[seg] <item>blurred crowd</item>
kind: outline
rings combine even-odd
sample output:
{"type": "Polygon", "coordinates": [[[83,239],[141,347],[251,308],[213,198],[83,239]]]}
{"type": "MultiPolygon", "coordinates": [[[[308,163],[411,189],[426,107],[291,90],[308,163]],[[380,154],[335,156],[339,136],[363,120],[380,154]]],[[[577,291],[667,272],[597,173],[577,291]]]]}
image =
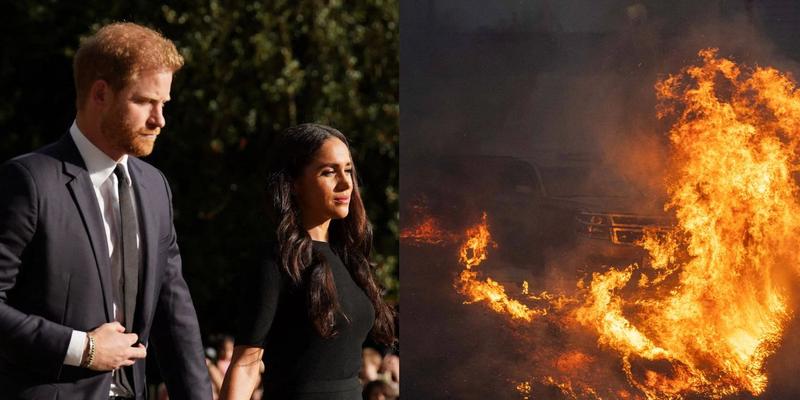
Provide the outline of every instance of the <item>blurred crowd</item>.
{"type": "MultiPolygon", "coordinates": [[[[399,400],[399,390],[400,360],[399,355],[390,349],[380,349],[373,347],[367,346],[362,349],[362,363],[359,378],[363,387],[363,400],[399,400]]],[[[230,364],[234,346],[234,338],[228,335],[211,335],[207,341],[208,346],[205,350],[206,354],[206,362],[212,384],[214,400],[218,399],[223,380],[230,364]]],[[[168,400],[167,389],[163,383],[158,386],[156,400],[168,400]]],[[[251,400],[261,400],[263,395],[260,386],[252,396],[251,400]]]]}

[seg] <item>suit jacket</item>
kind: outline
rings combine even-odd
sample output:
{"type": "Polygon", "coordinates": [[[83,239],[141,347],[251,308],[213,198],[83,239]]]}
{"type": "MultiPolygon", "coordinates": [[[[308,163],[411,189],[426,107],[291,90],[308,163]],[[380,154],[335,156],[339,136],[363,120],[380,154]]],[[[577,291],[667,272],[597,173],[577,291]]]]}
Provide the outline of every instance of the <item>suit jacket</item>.
{"type": "MultiPolygon", "coordinates": [[[[0,167],[0,398],[43,399],[108,399],[111,374],[63,364],[72,330],[90,331],[104,323],[113,321],[112,306],[111,263],[101,215],[88,171],[71,137],[68,133],[58,141],[37,151],[10,160],[0,167]]],[[[139,289],[132,330],[158,359],[171,399],[211,399],[211,390],[195,310],[181,272],[181,261],[174,228],[169,185],[160,171],[137,158],[129,157],[128,164],[137,204],[140,232],[141,267],[139,289]]],[[[144,399],[146,391],[144,359],[134,363],[134,385],[137,399],[144,399]]]]}

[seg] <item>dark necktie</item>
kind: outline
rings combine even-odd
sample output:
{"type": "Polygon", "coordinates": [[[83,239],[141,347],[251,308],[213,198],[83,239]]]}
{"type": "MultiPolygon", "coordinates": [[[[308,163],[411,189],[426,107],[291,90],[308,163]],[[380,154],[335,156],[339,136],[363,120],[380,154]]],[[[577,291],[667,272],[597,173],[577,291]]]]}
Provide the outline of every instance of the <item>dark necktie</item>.
{"type": "MultiPolygon", "coordinates": [[[[115,292],[114,299],[118,309],[123,310],[118,315],[123,318],[118,321],[125,326],[127,332],[131,332],[133,327],[133,317],[136,306],[136,300],[138,285],[139,253],[137,243],[138,224],[132,198],[132,186],[127,184],[121,165],[118,164],[113,172],[117,176],[120,217],[120,240],[117,244],[118,250],[112,262],[112,275],[115,282],[115,292]]],[[[132,375],[132,367],[125,367],[113,374],[113,380],[118,388],[124,388],[128,393],[133,394],[132,375]]]]}
{"type": "Polygon", "coordinates": [[[133,316],[136,304],[136,298],[138,286],[139,253],[137,243],[138,224],[134,209],[132,187],[127,184],[121,165],[118,164],[114,171],[117,178],[119,199],[121,240],[119,244],[121,250],[119,260],[122,284],[116,287],[123,289],[119,299],[124,301],[117,305],[124,310],[122,314],[123,318],[121,322],[130,332],[133,324],[133,316]]]}

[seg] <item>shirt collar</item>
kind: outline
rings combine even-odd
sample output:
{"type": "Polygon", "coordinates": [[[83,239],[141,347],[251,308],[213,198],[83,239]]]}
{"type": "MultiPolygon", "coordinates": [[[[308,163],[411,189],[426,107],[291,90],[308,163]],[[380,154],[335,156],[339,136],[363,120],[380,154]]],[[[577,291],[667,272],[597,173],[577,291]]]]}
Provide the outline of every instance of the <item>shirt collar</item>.
{"type": "Polygon", "coordinates": [[[74,142],[80,154],[83,159],[92,182],[93,186],[99,188],[109,177],[113,172],[117,164],[121,164],[125,178],[126,183],[130,185],[131,181],[127,163],[128,159],[128,155],[123,155],[120,161],[116,162],[93,144],[83,133],[78,127],[75,120],[69,130],[74,142]]]}

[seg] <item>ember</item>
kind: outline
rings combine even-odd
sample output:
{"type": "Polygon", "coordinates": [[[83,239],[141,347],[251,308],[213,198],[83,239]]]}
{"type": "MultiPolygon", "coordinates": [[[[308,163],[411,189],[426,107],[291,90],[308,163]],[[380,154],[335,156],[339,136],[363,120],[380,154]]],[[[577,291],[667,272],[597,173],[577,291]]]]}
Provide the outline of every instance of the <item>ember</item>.
{"type": "Polygon", "coordinates": [[[410,220],[419,220],[422,221],[408,228],[402,229],[399,236],[402,241],[415,246],[426,245],[435,245],[439,246],[451,243],[455,243],[461,239],[460,235],[453,232],[445,231],[440,225],[439,221],[434,217],[430,215],[425,199],[417,199],[411,207],[411,211],[410,220]]]}
{"type": "Polygon", "coordinates": [[[439,227],[436,219],[432,217],[427,217],[417,226],[407,229],[402,230],[400,234],[401,240],[408,241],[415,245],[425,244],[436,245],[442,245],[452,240],[455,235],[446,233],[439,227]]]}

